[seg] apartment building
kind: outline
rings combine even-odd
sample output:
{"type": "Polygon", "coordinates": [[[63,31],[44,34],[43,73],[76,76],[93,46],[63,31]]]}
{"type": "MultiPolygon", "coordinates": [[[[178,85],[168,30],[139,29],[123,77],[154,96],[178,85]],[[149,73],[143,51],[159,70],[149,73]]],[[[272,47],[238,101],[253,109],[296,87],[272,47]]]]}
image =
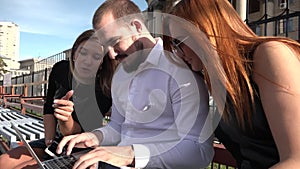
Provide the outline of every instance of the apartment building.
{"type": "MultiPolygon", "coordinates": [[[[252,29],[257,35],[266,36],[264,35],[273,36],[282,36],[289,37],[295,40],[300,40],[300,25],[300,0],[229,0],[241,17],[252,29]]],[[[155,11],[165,11],[181,0],[145,0],[148,4],[148,11],[152,12],[155,11]]],[[[150,29],[159,29],[159,23],[150,23],[149,25],[150,29]]],[[[155,16],[152,17],[155,18],[155,16]]]]}
{"type": "Polygon", "coordinates": [[[299,30],[300,12],[300,0],[249,0],[249,14],[247,20],[247,22],[254,32],[258,35],[265,36],[265,35],[272,36],[284,36],[289,37],[295,40],[300,40],[299,30]]]}
{"type": "Polygon", "coordinates": [[[8,71],[19,68],[19,62],[18,64],[19,56],[19,50],[20,38],[20,34],[18,25],[12,22],[0,22],[0,56],[7,65],[7,69],[8,71]]]}

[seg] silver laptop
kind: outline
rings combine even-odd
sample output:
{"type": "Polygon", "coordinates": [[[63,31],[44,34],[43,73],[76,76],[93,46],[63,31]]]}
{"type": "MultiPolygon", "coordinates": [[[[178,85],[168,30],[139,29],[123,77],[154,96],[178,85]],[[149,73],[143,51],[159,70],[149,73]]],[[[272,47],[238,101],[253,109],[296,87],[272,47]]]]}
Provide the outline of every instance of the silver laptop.
{"type": "Polygon", "coordinates": [[[66,155],[55,158],[41,162],[38,157],[33,150],[26,140],[24,138],[21,133],[16,126],[12,123],[11,124],[12,128],[16,131],[16,133],[20,139],[25,145],[32,156],[37,162],[37,163],[41,169],[55,169],[59,168],[66,169],[72,169],[72,167],[79,157],[84,154],[88,152],[90,150],[86,150],[74,153],[69,156],[66,156],[66,155]]]}

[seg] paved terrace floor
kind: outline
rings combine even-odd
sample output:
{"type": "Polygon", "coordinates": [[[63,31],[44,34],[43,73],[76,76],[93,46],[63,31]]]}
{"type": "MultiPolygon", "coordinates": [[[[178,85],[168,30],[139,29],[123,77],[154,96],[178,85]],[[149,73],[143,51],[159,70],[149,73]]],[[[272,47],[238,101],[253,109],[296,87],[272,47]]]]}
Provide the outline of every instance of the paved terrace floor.
{"type": "Polygon", "coordinates": [[[20,130],[26,140],[30,141],[42,138],[44,138],[44,132],[43,121],[41,120],[35,119],[26,115],[24,115],[17,111],[5,108],[4,108],[0,106],[0,134],[6,141],[9,147],[12,148],[16,147],[20,144],[20,140],[14,130],[13,128],[12,130],[11,123],[12,123],[20,130]]]}

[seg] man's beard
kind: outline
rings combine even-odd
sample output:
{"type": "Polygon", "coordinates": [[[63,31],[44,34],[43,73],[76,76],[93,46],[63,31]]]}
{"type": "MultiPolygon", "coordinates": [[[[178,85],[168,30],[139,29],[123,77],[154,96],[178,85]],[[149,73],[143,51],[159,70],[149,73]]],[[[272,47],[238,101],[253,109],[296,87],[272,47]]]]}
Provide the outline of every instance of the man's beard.
{"type": "Polygon", "coordinates": [[[141,64],[146,60],[147,56],[143,51],[144,50],[144,46],[143,43],[137,40],[134,44],[133,44],[136,50],[135,52],[131,54],[126,58],[122,61],[122,65],[123,65],[125,71],[129,73],[130,73],[137,70],[140,64],[141,64]]]}

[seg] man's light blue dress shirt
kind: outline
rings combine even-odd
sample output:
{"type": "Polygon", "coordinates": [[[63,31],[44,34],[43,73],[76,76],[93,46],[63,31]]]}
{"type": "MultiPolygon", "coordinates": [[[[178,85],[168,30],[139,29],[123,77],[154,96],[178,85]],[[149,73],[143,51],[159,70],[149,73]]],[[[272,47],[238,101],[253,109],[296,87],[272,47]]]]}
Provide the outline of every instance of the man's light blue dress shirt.
{"type": "Polygon", "coordinates": [[[194,73],[181,61],[177,60],[177,63],[164,53],[162,40],[158,38],[156,46],[150,52],[145,61],[139,65],[136,71],[129,72],[124,69],[124,65],[121,64],[115,73],[112,84],[112,95],[113,99],[112,114],[110,123],[105,127],[97,129],[103,133],[103,140],[101,145],[120,145],[118,146],[130,145],[134,145],[136,168],[166,168],[173,169],[180,168],[197,169],[207,166],[213,158],[212,131],[206,131],[211,124],[211,120],[208,114],[209,107],[208,102],[208,92],[204,81],[201,77],[194,73]]]}

